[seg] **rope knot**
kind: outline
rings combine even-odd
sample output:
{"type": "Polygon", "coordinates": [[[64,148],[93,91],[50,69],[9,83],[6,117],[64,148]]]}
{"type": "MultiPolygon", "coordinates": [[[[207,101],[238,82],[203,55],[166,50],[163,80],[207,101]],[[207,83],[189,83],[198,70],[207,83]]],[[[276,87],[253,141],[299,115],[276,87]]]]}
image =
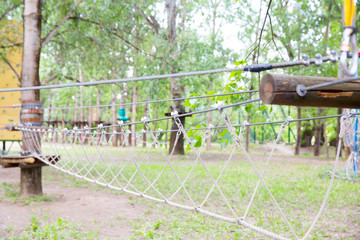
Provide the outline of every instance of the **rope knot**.
{"type": "Polygon", "coordinates": [[[144,116],[145,117],[141,118],[141,122],[146,123],[148,118],[144,116]]]}
{"type": "Polygon", "coordinates": [[[292,120],[291,116],[288,116],[286,120],[286,121],[283,122],[281,126],[284,127],[288,126],[289,124],[292,120]]]}
{"type": "Polygon", "coordinates": [[[220,111],[223,109],[224,102],[222,101],[218,101],[218,102],[214,104],[214,108],[215,108],[220,111]]]}

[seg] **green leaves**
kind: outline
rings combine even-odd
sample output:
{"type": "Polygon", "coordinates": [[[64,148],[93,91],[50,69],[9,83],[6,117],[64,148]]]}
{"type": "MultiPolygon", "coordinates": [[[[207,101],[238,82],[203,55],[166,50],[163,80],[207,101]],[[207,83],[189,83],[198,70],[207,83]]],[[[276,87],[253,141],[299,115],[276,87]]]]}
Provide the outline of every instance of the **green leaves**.
{"type": "MultiPolygon", "coordinates": [[[[204,132],[203,131],[202,129],[200,131],[200,128],[204,128],[206,127],[206,124],[198,124],[194,129],[190,129],[187,133],[187,134],[190,139],[192,145],[197,148],[201,147],[202,145],[203,138],[202,137],[200,134],[204,132]]],[[[185,151],[187,151],[191,150],[191,147],[189,143],[188,143],[186,147],[185,151]]]]}

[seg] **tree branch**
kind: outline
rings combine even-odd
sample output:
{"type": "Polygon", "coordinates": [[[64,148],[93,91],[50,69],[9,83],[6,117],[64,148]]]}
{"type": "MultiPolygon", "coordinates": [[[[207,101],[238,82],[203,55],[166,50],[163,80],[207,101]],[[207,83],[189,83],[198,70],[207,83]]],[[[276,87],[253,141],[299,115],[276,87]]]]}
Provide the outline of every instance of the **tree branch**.
{"type": "Polygon", "coordinates": [[[55,25],[51,31],[48,34],[42,42],[42,46],[45,46],[58,31],[59,29],[64,23],[66,21],[69,19],[73,12],[79,5],[82,1],[83,0],[78,0],[76,4],[74,6],[66,15],[60,22],[59,24],[55,25]]]}
{"type": "Polygon", "coordinates": [[[14,5],[5,11],[0,17],[0,21],[10,12],[20,6],[20,3],[18,3],[14,5]]]}
{"type": "MultiPolygon", "coordinates": [[[[115,28],[107,28],[109,33],[120,39],[133,48],[137,51],[138,51],[148,56],[149,56],[166,61],[164,58],[158,57],[141,49],[140,49],[132,43],[130,41],[119,34],[117,33],[119,30],[115,28]]],[[[91,20],[79,17],[71,17],[68,19],[77,20],[78,20],[86,22],[100,26],[102,30],[107,29],[101,23],[91,20]]]]}
{"type": "Polygon", "coordinates": [[[272,2],[272,0],[269,0],[269,1],[265,17],[262,28],[261,29],[259,37],[258,49],[257,58],[257,63],[258,63],[260,52],[260,48],[262,37],[262,36],[266,22],[268,16],[270,16],[269,12],[272,2]]]}
{"type": "Polygon", "coordinates": [[[19,81],[20,84],[21,80],[21,79],[19,75],[15,69],[5,56],[2,55],[4,54],[0,54],[0,55],[2,59],[10,68],[14,73],[19,81]]]}
{"type": "Polygon", "coordinates": [[[160,27],[159,23],[156,20],[154,16],[150,16],[151,20],[148,17],[137,5],[134,6],[135,8],[146,21],[153,29],[156,35],[158,35],[158,34],[160,27]]]}
{"type": "Polygon", "coordinates": [[[79,80],[75,78],[68,76],[64,76],[54,75],[50,77],[49,78],[42,81],[41,80],[41,84],[42,86],[46,85],[52,81],[58,78],[59,77],[65,78],[66,79],[71,80],[75,82],[79,82],[79,80]]]}
{"type": "Polygon", "coordinates": [[[58,75],[54,75],[45,80],[41,81],[41,85],[44,86],[42,85],[46,85],[50,82],[54,80],[58,77],[58,75]]]}

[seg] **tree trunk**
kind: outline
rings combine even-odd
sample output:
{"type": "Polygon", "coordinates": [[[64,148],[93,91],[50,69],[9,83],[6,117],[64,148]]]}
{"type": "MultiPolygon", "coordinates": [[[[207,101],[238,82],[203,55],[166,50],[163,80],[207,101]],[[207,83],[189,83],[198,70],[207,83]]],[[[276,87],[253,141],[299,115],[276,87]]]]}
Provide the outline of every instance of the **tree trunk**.
{"type": "MultiPolygon", "coordinates": [[[[21,79],[21,87],[40,86],[39,75],[39,67],[41,48],[41,0],[24,0],[23,20],[24,26],[24,40],[21,79]]],[[[20,196],[27,196],[42,195],[41,167],[34,168],[21,168],[20,196]]],[[[27,107],[25,110],[23,106],[21,117],[22,123],[30,125],[42,125],[42,111],[33,111],[35,107],[27,107]]],[[[39,90],[25,91],[21,93],[21,101],[22,105],[40,104],[40,94],[39,90]]],[[[22,151],[40,152],[40,146],[34,142],[41,139],[31,139],[23,137],[22,151]]]]}
{"type": "Polygon", "coordinates": [[[329,159],[329,150],[327,136],[326,132],[327,134],[326,125],[326,119],[324,119],[323,122],[323,129],[325,144],[324,142],[326,149],[326,158],[329,159]]]}
{"type": "MultiPolygon", "coordinates": [[[[137,121],[136,120],[137,104],[136,105],[138,97],[137,92],[137,87],[134,87],[133,90],[132,113],[132,120],[131,120],[133,123],[137,121]]],[[[133,124],[131,126],[131,145],[132,147],[136,147],[136,126],[137,125],[133,124]]]]}
{"type": "MultiPolygon", "coordinates": [[[[212,123],[212,113],[211,111],[207,113],[207,126],[210,127],[212,123]]],[[[206,140],[206,148],[207,150],[211,150],[211,134],[206,140]]],[[[213,87],[213,81],[214,80],[210,79],[210,91],[212,91],[213,87]]]]}
{"type": "MultiPolygon", "coordinates": [[[[165,8],[167,15],[167,39],[170,44],[170,50],[169,54],[173,63],[171,66],[171,73],[176,73],[177,67],[176,69],[175,62],[177,54],[176,26],[176,19],[178,11],[176,4],[176,0],[165,0],[165,8]]],[[[170,135],[170,144],[169,153],[171,153],[174,147],[173,155],[182,155],[185,153],[184,148],[184,143],[183,134],[180,135],[175,147],[175,141],[177,137],[176,135],[178,130],[178,127],[174,120],[172,122],[172,131],[170,135]]],[[[182,89],[179,84],[176,78],[172,78],[170,82],[170,92],[173,98],[181,98],[182,89]]],[[[181,101],[172,102],[172,111],[176,111],[180,113],[186,112],[181,101]]],[[[185,117],[180,119],[185,128],[185,117]]]]}
{"type": "MultiPolygon", "coordinates": [[[[247,152],[249,152],[250,138],[250,126],[247,125],[246,128],[246,144],[245,148],[247,152]]],[[[249,114],[247,117],[247,122],[250,123],[250,119],[251,121],[249,114]]]]}
{"type": "MultiPolygon", "coordinates": [[[[112,127],[112,131],[115,132],[116,132],[116,128],[115,126],[117,123],[117,111],[116,111],[117,109],[115,105],[116,103],[116,91],[113,91],[112,102],[112,125],[115,127],[112,127]]],[[[116,136],[114,136],[112,140],[112,144],[113,146],[117,146],[117,144],[118,140],[116,136]]]]}
{"type": "MultiPolygon", "coordinates": [[[[101,90],[99,86],[97,94],[97,103],[96,101],[97,108],[95,124],[98,126],[100,123],[101,125],[101,106],[100,108],[101,100],[101,90]]],[[[100,130],[98,128],[97,133],[97,144],[100,144],[101,136],[100,130]]]]}
{"type": "MultiPolygon", "coordinates": [[[[83,86],[80,86],[80,129],[84,129],[84,121],[85,123],[84,114],[84,110],[83,105],[84,107],[84,101],[83,90],[84,90],[83,86]]],[[[79,69],[79,81],[80,83],[84,82],[84,77],[81,69],[79,69]]],[[[80,136],[81,141],[83,141],[84,136],[83,131],[81,131],[80,136]]],[[[86,141],[83,142],[86,143],[86,141]]]]}
{"type": "Polygon", "coordinates": [[[314,152],[314,156],[319,156],[320,154],[320,148],[321,144],[320,143],[321,129],[321,125],[319,124],[314,127],[315,129],[315,141],[314,152]]]}
{"type": "Polygon", "coordinates": [[[74,111],[73,122],[74,127],[75,126],[77,126],[78,122],[77,124],[78,120],[78,107],[79,103],[78,96],[78,92],[76,88],[74,103],[75,105],[74,111]]]}
{"type": "MultiPolygon", "coordinates": [[[[300,153],[301,141],[301,121],[298,121],[297,124],[297,134],[295,150],[295,155],[298,155],[300,153]]],[[[300,119],[301,119],[301,106],[298,106],[297,109],[297,118],[300,119]]]]}
{"type": "MultiPolygon", "coordinates": [[[[144,124],[143,142],[143,147],[146,147],[146,127],[144,124]]],[[[146,102],[144,110],[144,117],[147,117],[148,115],[148,105],[146,102]]]]}

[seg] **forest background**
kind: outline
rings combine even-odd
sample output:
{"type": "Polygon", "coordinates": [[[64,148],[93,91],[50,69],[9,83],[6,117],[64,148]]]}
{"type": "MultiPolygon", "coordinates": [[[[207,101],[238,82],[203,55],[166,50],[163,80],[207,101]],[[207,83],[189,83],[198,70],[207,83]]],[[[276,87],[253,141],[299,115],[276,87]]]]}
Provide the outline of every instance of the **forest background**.
{"type": "MultiPolygon", "coordinates": [[[[41,55],[39,68],[41,85],[52,85],[77,82],[90,82],[103,80],[232,67],[242,64],[267,63],[301,59],[304,53],[312,57],[317,53],[327,56],[332,49],[339,50],[342,33],[342,1],[336,0],[310,1],[306,0],[256,1],[213,0],[207,1],[170,0],[158,1],[130,1],[48,0],[41,3],[41,55]]],[[[90,126],[103,122],[116,123],[116,119],[118,108],[114,107],[76,109],[85,106],[110,105],[191,96],[207,95],[253,89],[257,89],[262,74],[256,74],[235,72],[231,74],[222,74],[109,85],[101,85],[94,87],[66,88],[53,90],[42,90],[40,97],[45,110],[44,121],[82,122],[87,121],[90,126]]],[[[231,116],[235,122],[262,122],[272,120],[285,120],[288,114],[294,118],[307,117],[338,113],[339,109],[329,109],[263,106],[259,103],[237,109],[231,116]]],[[[208,108],[218,102],[233,103],[257,96],[237,95],[235,96],[210,98],[206,100],[188,100],[184,102],[163,103],[126,106],[127,114],[131,121],[138,121],[145,116],[152,119],[162,117],[174,108],[192,111],[208,108]]],[[[298,124],[297,132],[291,131],[282,140],[286,142],[294,142],[297,138],[296,151],[298,154],[300,145],[305,146],[315,145],[314,154],[320,154],[320,145],[336,140],[338,126],[337,119],[323,121],[315,120],[311,123],[298,124]],[[301,138],[295,137],[301,134],[301,138]]],[[[5,0],[0,6],[0,29],[9,28],[22,39],[20,28],[14,21],[22,22],[24,2],[17,0],[5,0]]],[[[338,65],[331,63],[325,63],[320,67],[312,66],[283,69],[275,72],[290,74],[334,77],[338,76],[338,65]]],[[[277,134],[258,128],[253,128],[246,133],[248,146],[250,141],[265,141],[273,139],[277,134]]],[[[7,61],[5,53],[13,46],[21,46],[22,42],[11,41],[4,32],[0,36],[0,53],[4,64],[15,64],[7,61]]],[[[216,117],[209,114],[201,118],[186,118],[188,128],[204,123],[215,125],[222,124],[216,117]]],[[[225,145],[227,141],[220,138],[227,133],[219,131],[218,137],[211,140],[225,145]]],[[[161,122],[153,128],[170,129],[169,123],[161,122]]],[[[17,73],[19,83],[21,73],[17,73]]],[[[133,130],[141,131],[133,126],[133,130]]],[[[68,128],[75,127],[68,124],[68,128]]]]}

